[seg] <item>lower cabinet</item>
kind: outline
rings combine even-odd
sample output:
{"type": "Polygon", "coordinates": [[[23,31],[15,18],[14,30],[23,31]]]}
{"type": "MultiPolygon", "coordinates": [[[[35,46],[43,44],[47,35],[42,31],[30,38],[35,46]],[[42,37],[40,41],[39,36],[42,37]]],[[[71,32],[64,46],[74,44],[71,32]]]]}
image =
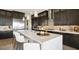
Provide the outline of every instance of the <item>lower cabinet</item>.
{"type": "Polygon", "coordinates": [[[2,39],[13,38],[13,31],[0,31],[0,39],[2,39]]]}
{"type": "Polygon", "coordinates": [[[63,37],[63,42],[64,44],[72,47],[75,48],[79,49],[79,35],[75,34],[64,34],[63,37]]]}

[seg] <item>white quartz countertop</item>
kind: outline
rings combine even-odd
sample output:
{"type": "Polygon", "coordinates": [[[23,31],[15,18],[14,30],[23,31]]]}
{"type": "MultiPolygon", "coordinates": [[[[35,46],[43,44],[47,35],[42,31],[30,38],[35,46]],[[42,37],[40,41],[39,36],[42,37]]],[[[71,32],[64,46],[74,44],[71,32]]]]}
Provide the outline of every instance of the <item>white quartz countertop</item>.
{"type": "Polygon", "coordinates": [[[47,30],[50,31],[55,32],[64,33],[75,34],[79,34],[79,32],[68,31],[64,31],[56,30],[47,30]]]}
{"type": "Polygon", "coordinates": [[[28,30],[17,30],[18,32],[26,37],[28,37],[28,38],[33,40],[41,44],[42,43],[49,40],[56,38],[60,36],[63,36],[58,34],[48,33],[51,35],[47,36],[40,36],[36,34],[38,31],[28,30]]]}

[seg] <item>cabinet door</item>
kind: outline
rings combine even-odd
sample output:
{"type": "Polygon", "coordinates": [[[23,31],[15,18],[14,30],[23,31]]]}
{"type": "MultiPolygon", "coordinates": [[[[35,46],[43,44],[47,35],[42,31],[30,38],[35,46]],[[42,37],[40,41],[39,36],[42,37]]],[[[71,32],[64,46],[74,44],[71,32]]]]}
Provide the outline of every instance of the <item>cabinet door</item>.
{"type": "Polygon", "coordinates": [[[79,10],[73,9],[69,10],[67,10],[67,14],[68,22],[69,25],[79,25],[79,10]]]}
{"type": "Polygon", "coordinates": [[[0,25],[5,25],[5,20],[6,12],[1,10],[0,11],[0,25]]]}
{"type": "Polygon", "coordinates": [[[74,23],[74,13],[73,15],[72,10],[67,10],[67,14],[68,22],[69,25],[73,25],[74,23]]]}
{"type": "Polygon", "coordinates": [[[55,25],[79,25],[79,9],[69,9],[67,10],[68,9],[61,11],[61,10],[58,12],[54,12],[54,21],[55,25]]]}
{"type": "Polygon", "coordinates": [[[60,13],[59,14],[58,12],[54,14],[54,23],[55,25],[59,25],[60,23],[60,19],[61,21],[60,16],[61,18],[60,13]]]}
{"type": "Polygon", "coordinates": [[[24,15],[24,13],[17,12],[13,12],[13,18],[20,19],[22,19],[24,15]]]}
{"type": "Polygon", "coordinates": [[[77,48],[79,49],[79,35],[73,34],[64,34],[63,37],[63,42],[64,44],[72,47],[77,48]]]}
{"type": "Polygon", "coordinates": [[[2,26],[8,25],[12,25],[12,17],[11,12],[5,11],[0,10],[0,25],[4,25],[2,26]]]}
{"type": "Polygon", "coordinates": [[[66,25],[67,23],[67,16],[66,11],[61,11],[60,14],[61,14],[60,19],[60,23],[61,21],[60,25],[66,25]]]}

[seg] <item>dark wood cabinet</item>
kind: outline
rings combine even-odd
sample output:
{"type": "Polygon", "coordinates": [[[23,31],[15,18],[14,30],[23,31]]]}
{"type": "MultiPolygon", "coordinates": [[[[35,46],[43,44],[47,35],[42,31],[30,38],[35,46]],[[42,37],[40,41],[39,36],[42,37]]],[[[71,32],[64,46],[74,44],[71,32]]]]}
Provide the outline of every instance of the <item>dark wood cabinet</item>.
{"type": "Polygon", "coordinates": [[[14,11],[12,11],[13,17],[14,18],[18,19],[22,19],[23,18],[25,14],[20,12],[14,11]]]}
{"type": "Polygon", "coordinates": [[[0,41],[2,39],[13,38],[13,31],[0,31],[0,41]]]}
{"type": "Polygon", "coordinates": [[[64,14],[58,9],[59,10],[54,10],[54,24],[56,25],[58,25],[61,24],[59,25],[64,24],[63,18],[64,20],[64,14]],[[63,22],[62,23],[62,21],[63,21],[63,22]]]}
{"type": "Polygon", "coordinates": [[[2,26],[4,26],[7,25],[5,26],[10,25],[8,26],[12,25],[12,13],[10,11],[0,10],[0,25],[2,26]]]}
{"type": "Polygon", "coordinates": [[[61,25],[65,25],[68,24],[67,15],[67,11],[60,11],[60,15],[61,13],[60,18],[61,19],[60,22],[61,25]]]}
{"type": "Polygon", "coordinates": [[[34,17],[34,15],[31,16],[31,20],[32,18],[31,22],[32,20],[32,29],[38,28],[36,27],[39,26],[44,26],[48,25],[48,11],[44,11],[39,13],[38,12],[38,17],[34,17]]]}
{"type": "Polygon", "coordinates": [[[32,29],[37,27],[37,26],[39,22],[38,23],[38,18],[33,18],[31,22],[32,22],[32,29]]]}
{"type": "Polygon", "coordinates": [[[13,11],[9,11],[0,9],[0,26],[12,26],[13,22],[13,18],[19,19],[23,20],[22,19],[25,14],[21,12],[13,11]]]}
{"type": "Polygon", "coordinates": [[[72,10],[67,10],[67,14],[68,24],[73,25],[79,25],[79,10],[71,9],[72,10]]]}
{"type": "Polygon", "coordinates": [[[57,9],[59,10],[54,10],[54,24],[57,25],[79,25],[79,9],[63,9],[65,10],[61,9],[57,9]]]}
{"type": "Polygon", "coordinates": [[[63,42],[64,44],[72,47],[75,48],[79,49],[79,35],[75,34],[63,34],[63,42]]]}
{"type": "Polygon", "coordinates": [[[54,24],[57,25],[64,25],[68,24],[67,15],[67,11],[63,10],[60,10],[60,9],[56,12],[55,10],[54,15],[54,24]]]}
{"type": "Polygon", "coordinates": [[[58,20],[62,20],[60,18],[60,13],[55,13],[54,16],[54,25],[56,25],[60,24],[60,21],[58,20]]]}

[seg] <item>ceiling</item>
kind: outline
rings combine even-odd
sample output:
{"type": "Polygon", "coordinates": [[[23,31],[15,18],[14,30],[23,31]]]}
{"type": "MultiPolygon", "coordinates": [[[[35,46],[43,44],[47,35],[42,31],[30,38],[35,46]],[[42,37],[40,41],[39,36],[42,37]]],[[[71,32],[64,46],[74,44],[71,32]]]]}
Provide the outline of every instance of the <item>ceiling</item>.
{"type": "Polygon", "coordinates": [[[45,10],[48,10],[46,9],[5,9],[8,10],[13,11],[17,11],[25,13],[27,15],[31,15],[35,13],[33,12],[37,12],[37,13],[41,12],[45,10]]]}

